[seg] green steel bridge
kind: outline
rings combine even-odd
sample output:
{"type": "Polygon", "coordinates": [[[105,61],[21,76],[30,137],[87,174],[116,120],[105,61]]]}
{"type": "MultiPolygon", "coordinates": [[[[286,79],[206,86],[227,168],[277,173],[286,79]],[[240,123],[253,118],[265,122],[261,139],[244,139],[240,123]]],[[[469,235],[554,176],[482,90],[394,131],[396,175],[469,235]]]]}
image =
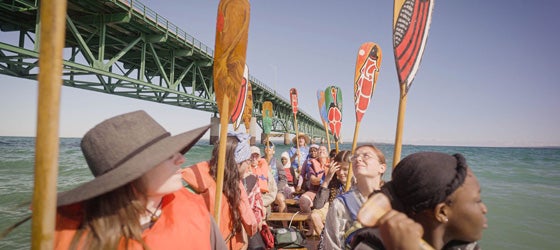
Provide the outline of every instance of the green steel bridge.
{"type": "MultiPolygon", "coordinates": [[[[68,0],[66,23],[66,38],[64,52],[63,84],[67,86],[155,102],[214,113],[215,118],[218,114],[212,77],[213,50],[138,1],[134,0],[68,0]]],[[[0,74],[35,80],[38,74],[39,45],[41,40],[39,9],[40,0],[0,0],[0,74]]],[[[286,134],[295,134],[293,123],[294,119],[290,102],[256,78],[248,76],[252,85],[254,105],[253,114],[258,125],[262,128],[262,102],[272,101],[275,115],[272,131],[286,134]]],[[[322,124],[303,111],[297,113],[298,130],[319,139],[325,136],[322,124]]]]}

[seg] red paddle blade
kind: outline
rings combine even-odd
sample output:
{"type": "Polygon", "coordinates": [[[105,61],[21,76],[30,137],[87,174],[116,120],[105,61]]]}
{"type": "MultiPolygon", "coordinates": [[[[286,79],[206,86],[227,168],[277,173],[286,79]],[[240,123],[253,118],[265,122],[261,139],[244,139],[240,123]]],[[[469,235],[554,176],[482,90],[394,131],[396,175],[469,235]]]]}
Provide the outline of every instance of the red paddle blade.
{"type": "Polygon", "coordinates": [[[230,120],[233,122],[234,128],[236,130],[237,130],[241,123],[242,119],[242,115],[244,111],[247,98],[248,88],[248,67],[249,66],[245,65],[241,86],[238,93],[235,106],[232,112],[230,120]]]}
{"type": "Polygon", "coordinates": [[[290,91],[290,99],[292,107],[293,113],[295,115],[297,114],[298,110],[298,94],[296,89],[295,88],[291,88],[290,91]]]}
{"type": "Polygon", "coordinates": [[[380,46],[372,42],[369,42],[362,44],[358,52],[356,63],[356,67],[354,81],[354,100],[356,112],[356,121],[359,122],[362,120],[364,114],[368,107],[374,92],[382,59],[382,52],[380,46]]]}
{"type": "Polygon", "coordinates": [[[393,28],[393,42],[395,61],[400,85],[405,85],[405,96],[410,87],[420,64],[427,40],[429,28],[431,21],[432,12],[434,4],[434,0],[395,0],[394,5],[393,28]]]}
{"type": "Polygon", "coordinates": [[[325,102],[327,109],[328,124],[331,131],[336,141],[338,141],[340,137],[341,124],[342,120],[342,94],[340,88],[335,86],[328,86],[325,91],[325,102]]]}
{"type": "Polygon", "coordinates": [[[245,63],[248,35],[250,12],[250,6],[248,0],[221,0],[218,7],[214,56],[213,71],[214,89],[218,110],[221,116],[225,116],[229,118],[237,102],[236,95],[238,95],[242,80],[245,63]],[[222,100],[229,99],[228,110],[223,110],[222,100]]]}

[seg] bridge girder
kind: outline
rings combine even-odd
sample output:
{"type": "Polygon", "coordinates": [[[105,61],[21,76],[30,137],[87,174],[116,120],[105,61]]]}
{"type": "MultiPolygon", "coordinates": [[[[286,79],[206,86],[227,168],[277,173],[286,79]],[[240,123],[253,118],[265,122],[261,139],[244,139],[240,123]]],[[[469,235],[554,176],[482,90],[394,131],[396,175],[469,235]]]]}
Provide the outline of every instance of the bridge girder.
{"type": "MultiPolygon", "coordinates": [[[[183,107],[217,113],[212,73],[213,57],[213,50],[139,2],[128,0],[68,0],[67,30],[64,54],[63,84],[67,86],[183,107]]],[[[0,40],[0,73],[16,77],[36,80],[38,72],[38,50],[40,41],[38,7],[38,1],[30,0],[5,0],[0,6],[0,29],[3,34],[18,32],[17,42],[0,40]]],[[[272,101],[275,115],[272,132],[295,133],[293,124],[294,120],[290,103],[287,99],[250,75],[254,100],[253,116],[257,118],[257,124],[262,127],[262,102],[272,101]]],[[[297,116],[299,131],[318,137],[325,137],[322,125],[301,109],[297,116]]]]}

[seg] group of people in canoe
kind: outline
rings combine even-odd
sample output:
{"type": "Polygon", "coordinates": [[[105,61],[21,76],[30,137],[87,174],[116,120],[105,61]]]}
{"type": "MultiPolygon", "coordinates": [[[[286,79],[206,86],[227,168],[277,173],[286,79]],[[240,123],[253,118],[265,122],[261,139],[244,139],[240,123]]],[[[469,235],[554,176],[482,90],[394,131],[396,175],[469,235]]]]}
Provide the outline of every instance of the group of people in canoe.
{"type": "Polygon", "coordinates": [[[307,136],[299,135],[294,138],[294,147],[276,158],[274,145],[270,142],[265,145],[263,156],[260,149],[249,144],[249,134],[230,131],[227,136],[221,202],[216,204],[219,143],[214,148],[209,160],[184,168],[184,155],[208,130],[209,126],[198,128],[173,136],[144,111],[135,111],[110,118],[97,125],[85,134],[81,142],[81,148],[94,179],[57,195],[55,249],[269,249],[274,247],[264,233],[269,229],[265,218],[273,211],[286,212],[285,199],[297,199],[301,212],[310,214],[307,233],[319,239],[318,249],[421,249],[422,241],[437,249],[478,249],[477,243],[487,225],[486,218],[487,209],[481,199],[481,190],[478,180],[462,155],[433,152],[417,152],[404,157],[393,170],[391,180],[384,184],[382,177],[387,168],[384,153],[372,144],[361,145],[352,153],[346,150],[328,152],[325,147],[311,144],[307,136]],[[389,198],[392,210],[380,214],[375,227],[361,225],[358,219],[360,209],[375,214],[377,208],[364,205],[371,196],[380,193],[389,198]],[[350,190],[344,192],[350,166],[353,171],[350,190]],[[219,206],[220,216],[215,220],[212,215],[215,206],[219,206]]]}

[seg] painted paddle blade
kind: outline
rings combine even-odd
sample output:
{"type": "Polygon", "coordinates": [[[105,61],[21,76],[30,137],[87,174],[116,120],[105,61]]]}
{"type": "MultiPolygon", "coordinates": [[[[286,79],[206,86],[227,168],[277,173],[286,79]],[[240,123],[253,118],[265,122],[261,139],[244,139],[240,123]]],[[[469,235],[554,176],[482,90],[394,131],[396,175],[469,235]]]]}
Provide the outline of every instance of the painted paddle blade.
{"type": "Polygon", "coordinates": [[[217,17],[216,32],[213,67],[213,77],[216,102],[220,116],[220,131],[216,177],[215,201],[213,211],[214,219],[219,226],[224,176],[224,172],[226,157],[226,142],[228,126],[231,116],[233,110],[237,101],[236,96],[239,92],[242,81],[246,55],[250,14],[250,6],[248,0],[221,0],[218,6],[217,17]]]}
{"type": "Polygon", "coordinates": [[[252,85],[249,81],[247,84],[248,89],[247,92],[247,97],[246,99],[244,111],[242,116],[243,116],[244,125],[245,125],[247,131],[249,131],[251,118],[252,118],[253,106],[252,86],[252,85]]]}
{"type": "Polygon", "coordinates": [[[216,97],[216,101],[220,115],[225,116],[229,118],[234,108],[237,101],[236,96],[239,92],[241,86],[245,62],[247,46],[250,14],[249,16],[250,8],[248,0],[222,0],[219,4],[218,8],[216,32],[213,69],[214,89],[216,97]],[[223,105],[221,105],[222,100],[229,100],[228,110],[222,110],[223,105]],[[224,98],[225,95],[231,98],[224,98]]]}
{"type": "Polygon", "coordinates": [[[328,124],[331,131],[336,141],[340,140],[340,134],[342,118],[342,97],[341,88],[334,86],[328,86],[325,91],[325,102],[327,109],[328,124]]]}
{"type": "Polygon", "coordinates": [[[320,115],[322,121],[325,122],[328,120],[326,107],[325,104],[325,98],[324,91],[319,89],[317,92],[318,107],[320,115]]]}
{"type": "Polygon", "coordinates": [[[369,42],[362,44],[358,52],[356,63],[356,67],[354,81],[354,98],[356,113],[356,121],[359,123],[362,119],[364,114],[368,107],[374,92],[382,59],[382,52],[380,46],[372,42],[369,42]]]}
{"type": "Polygon", "coordinates": [[[296,115],[298,111],[298,94],[296,89],[295,88],[291,88],[290,91],[290,100],[292,107],[293,114],[296,115]]]}
{"type": "Polygon", "coordinates": [[[242,115],[244,111],[246,104],[247,97],[248,91],[248,87],[249,83],[248,78],[248,67],[249,66],[245,65],[241,86],[238,93],[236,103],[234,108],[230,119],[232,122],[235,130],[237,130],[239,127],[241,123],[242,119],[242,115]]]}
{"type": "Polygon", "coordinates": [[[432,13],[434,4],[434,0],[395,0],[394,5],[393,28],[393,44],[396,67],[400,85],[405,85],[405,91],[404,96],[407,93],[418,70],[427,40],[429,28],[431,21],[432,13]]]}
{"type": "Polygon", "coordinates": [[[262,116],[263,132],[267,135],[271,133],[272,125],[272,121],[274,116],[273,111],[273,107],[272,102],[268,101],[264,101],[266,102],[263,102],[262,112],[263,118],[262,116]]]}

